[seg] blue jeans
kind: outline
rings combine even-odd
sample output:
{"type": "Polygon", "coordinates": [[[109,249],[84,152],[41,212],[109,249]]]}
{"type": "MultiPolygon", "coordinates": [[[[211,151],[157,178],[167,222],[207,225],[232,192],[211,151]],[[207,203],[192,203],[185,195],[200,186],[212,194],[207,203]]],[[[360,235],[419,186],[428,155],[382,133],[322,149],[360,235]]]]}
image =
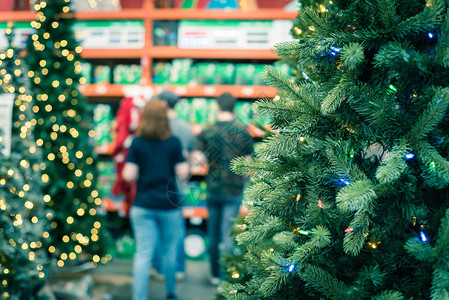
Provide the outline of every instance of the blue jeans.
{"type": "Polygon", "coordinates": [[[132,227],[136,241],[136,252],[134,256],[133,269],[132,300],[144,300],[148,299],[148,288],[150,279],[149,274],[152,260],[155,250],[159,245],[162,249],[162,258],[164,274],[166,278],[166,289],[168,295],[175,295],[176,248],[182,228],[183,216],[182,218],[181,209],[165,210],[156,210],[133,206],[130,211],[130,218],[132,227]]]}
{"type": "Polygon", "coordinates": [[[208,194],[206,201],[209,215],[207,225],[207,232],[209,240],[209,249],[208,249],[210,258],[211,272],[213,277],[223,277],[223,273],[220,269],[219,258],[220,260],[220,253],[231,253],[234,248],[234,241],[230,234],[230,230],[235,222],[235,219],[238,215],[241,203],[242,197],[241,195],[231,196],[208,194]]]}
{"type": "MultiPolygon", "coordinates": [[[[176,272],[179,272],[184,273],[185,271],[185,257],[184,240],[186,236],[186,228],[184,220],[183,220],[180,237],[178,243],[177,242],[176,267],[176,272]]],[[[153,260],[153,266],[156,271],[160,274],[162,273],[162,267],[161,254],[162,250],[160,246],[156,251],[153,260]]]]}

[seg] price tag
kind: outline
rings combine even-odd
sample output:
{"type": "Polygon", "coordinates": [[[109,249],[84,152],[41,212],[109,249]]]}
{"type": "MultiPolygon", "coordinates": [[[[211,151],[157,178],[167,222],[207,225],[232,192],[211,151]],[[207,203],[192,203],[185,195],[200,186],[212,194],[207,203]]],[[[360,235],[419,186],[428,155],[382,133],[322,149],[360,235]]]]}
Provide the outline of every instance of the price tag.
{"type": "Polygon", "coordinates": [[[208,86],[204,87],[204,94],[208,96],[215,95],[216,91],[215,87],[211,86],[208,86]]]}
{"type": "Polygon", "coordinates": [[[253,87],[247,86],[246,86],[242,88],[242,94],[246,96],[250,96],[254,94],[254,90],[253,87]]]}
{"type": "Polygon", "coordinates": [[[108,89],[106,85],[97,85],[95,88],[96,93],[100,95],[103,95],[107,93],[108,89]]]}
{"type": "Polygon", "coordinates": [[[175,89],[175,94],[179,95],[180,96],[185,95],[187,92],[187,88],[184,86],[177,86],[175,89]]]}

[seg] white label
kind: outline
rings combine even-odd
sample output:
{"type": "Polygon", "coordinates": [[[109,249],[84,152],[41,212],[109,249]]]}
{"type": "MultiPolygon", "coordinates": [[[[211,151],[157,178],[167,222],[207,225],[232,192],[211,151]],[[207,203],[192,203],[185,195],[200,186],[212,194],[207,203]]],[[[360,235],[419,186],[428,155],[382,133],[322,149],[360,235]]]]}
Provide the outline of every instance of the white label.
{"type": "Polygon", "coordinates": [[[14,105],[15,94],[0,94],[0,135],[1,139],[0,148],[3,155],[9,157],[11,152],[11,139],[12,121],[13,103],[14,105]]]}

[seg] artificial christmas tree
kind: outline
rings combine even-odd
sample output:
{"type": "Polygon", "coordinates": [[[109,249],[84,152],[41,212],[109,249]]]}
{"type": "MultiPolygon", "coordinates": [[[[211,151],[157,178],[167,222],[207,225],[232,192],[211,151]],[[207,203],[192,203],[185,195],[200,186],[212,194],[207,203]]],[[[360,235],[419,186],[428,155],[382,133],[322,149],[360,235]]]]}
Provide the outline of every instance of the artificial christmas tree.
{"type": "Polygon", "coordinates": [[[99,214],[101,200],[96,189],[96,176],[95,155],[91,141],[94,134],[89,128],[90,122],[86,102],[78,90],[78,84],[82,83],[80,55],[82,48],[78,46],[72,31],[73,15],[70,11],[70,0],[56,0],[52,1],[41,1],[33,7],[37,10],[36,19],[32,24],[37,33],[30,35],[26,58],[31,70],[29,75],[32,79],[32,91],[36,101],[37,126],[35,132],[38,146],[42,148],[44,154],[43,171],[44,190],[50,207],[54,210],[50,235],[52,240],[48,247],[49,251],[58,259],[58,265],[62,266],[69,261],[88,260],[107,262],[106,257],[101,257],[105,252],[102,221],[104,217],[99,214]]]}
{"type": "Polygon", "coordinates": [[[221,287],[222,295],[232,299],[449,299],[449,169],[448,152],[449,116],[447,109],[449,102],[448,72],[449,60],[449,2],[442,0],[415,1],[395,0],[335,0],[336,10],[320,16],[312,9],[303,10],[298,17],[315,29],[307,39],[277,45],[277,53],[296,58],[304,79],[294,81],[271,68],[267,68],[266,79],[279,90],[279,99],[259,101],[258,106],[260,112],[272,117],[273,133],[260,144],[252,161],[235,160],[235,170],[242,174],[251,173],[254,183],[245,193],[245,203],[251,210],[245,220],[246,231],[237,237],[238,242],[246,247],[245,264],[252,278],[243,284],[226,283],[221,287]]]}
{"type": "Polygon", "coordinates": [[[44,283],[45,273],[48,262],[47,252],[42,248],[44,238],[49,236],[47,231],[49,224],[46,215],[52,212],[45,209],[44,195],[41,190],[42,183],[40,173],[40,165],[42,161],[41,151],[36,145],[33,135],[33,129],[36,124],[36,120],[32,111],[33,107],[32,97],[28,94],[26,69],[12,44],[12,31],[10,27],[5,30],[10,46],[0,54],[0,85],[3,92],[0,96],[0,112],[2,129],[0,133],[0,275],[0,299],[35,299],[39,290],[44,283]]]}

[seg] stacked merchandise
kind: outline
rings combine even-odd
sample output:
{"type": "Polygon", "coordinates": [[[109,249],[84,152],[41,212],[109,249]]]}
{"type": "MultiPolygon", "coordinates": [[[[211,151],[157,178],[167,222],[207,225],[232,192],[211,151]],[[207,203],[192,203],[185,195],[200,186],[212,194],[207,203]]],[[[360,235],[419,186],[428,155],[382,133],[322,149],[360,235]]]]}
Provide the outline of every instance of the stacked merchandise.
{"type": "Polygon", "coordinates": [[[112,193],[112,189],[113,185],[116,180],[116,171],[112,160],[104,160],[97,162],[98,177],[97,189],[102,199],[103,199],[102,204],[104,209],[108,211],[116,211],[123,215],[125,209],[122,196],[114,196],[112,193]]]}
{"type": "Polygon", "coordinates": [[[136,64],[129,65],[125,65],[119,64],[114,67],[113,74],[113,83],[118,84],[137,84],[141,81],[142,75],[142,69],[140,65],[134,65],[136,64]]]}
{"type": "MultiPolygon", "coordinates": [[[[153,83],[158,84],[196,85],[266,85],[261,76],[261,74],[265,67],[265,64],[239,64],[216,62],[203,62],[193,63],[193,59],[174,59],[172,63],[166,62],[157,62],[154,66],[154,72],[153,83]]],[[[292,70],[288,65],[277,62],[273,65],[278,69],[287,74],[291,74],[292,70]]]]}
{"type": "Polygon", "coordinates": [[[93,83],[102,84],[106,84],[111,82],[111,67],[110,67],[106,65],[98,65],[100,66],[95,66],[93,69],[93,83]]]}
{"type": "Polygon", "coordinates": [[[111,149],[110,150],[113,139],[111,135],[113,124],[113,118],[111,110],[111,106],[106,104],[100,104],[95,106],[94,111],[94,115],[93,120],[94,118],[95,137],[94,144],[96,153],[110,153],[111,149]]]}
{"type": "Polygon", "coordinates": [[[85,79],[83,83],[91,84],[89,83],[103,84],[107,84],[111,83],[118,84],[137,84],[141,81],[142,75],[142,66],[135,64],[120,64],[116,65],[112,68],[107,65],[98,65],[94,66],[87,62],[82,62],[82,74],[85,79]]]}

